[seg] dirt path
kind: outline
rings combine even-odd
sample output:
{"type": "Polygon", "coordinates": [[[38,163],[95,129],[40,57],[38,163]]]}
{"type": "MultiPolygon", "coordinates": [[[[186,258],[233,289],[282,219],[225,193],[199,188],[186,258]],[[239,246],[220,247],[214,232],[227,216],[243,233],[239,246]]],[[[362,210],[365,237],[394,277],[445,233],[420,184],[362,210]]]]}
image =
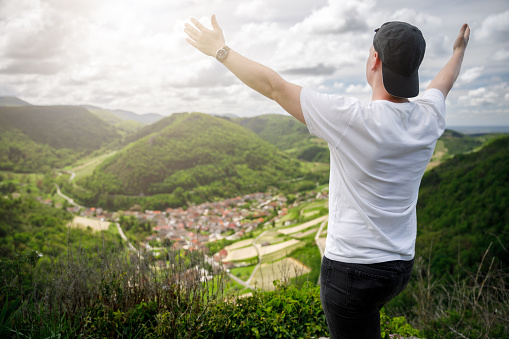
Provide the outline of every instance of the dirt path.
{"type": "Polygon", "coordinates": [[[55,185],[57,189],[57,194],[68,201],[68,203],[82,209],[85,209],[85,207],[78,204],[74,202],[75,201],[71,198],[70,198],[62,193],[61,192],[59,185],[55,183],[55,185]]]}

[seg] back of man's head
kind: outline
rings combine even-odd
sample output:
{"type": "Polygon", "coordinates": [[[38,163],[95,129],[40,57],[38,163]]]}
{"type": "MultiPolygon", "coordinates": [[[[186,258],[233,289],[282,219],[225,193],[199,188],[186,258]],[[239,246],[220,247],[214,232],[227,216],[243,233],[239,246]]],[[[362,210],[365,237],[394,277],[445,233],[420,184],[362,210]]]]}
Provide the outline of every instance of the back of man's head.
{"type": "Polygon", "coordinates": [[[409,98],[417,96],[419,92],[419,83],[418,70],[425,54],[426,44],[423,36],[421,32],[418,28],[407,23],[394,21],[385,23],[377,30],[373,40],[373,45],[382,63],[382,74],[384,86],[387,92],[396,97],[409,98]]]}

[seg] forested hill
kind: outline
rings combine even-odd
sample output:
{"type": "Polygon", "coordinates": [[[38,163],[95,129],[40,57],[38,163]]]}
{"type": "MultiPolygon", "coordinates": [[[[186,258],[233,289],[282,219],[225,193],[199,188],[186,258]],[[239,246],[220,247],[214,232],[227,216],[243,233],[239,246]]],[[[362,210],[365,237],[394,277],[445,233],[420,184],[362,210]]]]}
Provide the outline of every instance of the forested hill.
{"type": "Polygon", "coordinates": [[[294,118],[287,115],[269,114],[250,118],[234,118],[232,120],[253,131],[263,139],[292,155],[302,160],[308,161],[329,163],[329,150],[327,144],[322,140],[310,135],[306,126],[294,118]]]}
{"type": "Polygon", "coordinates": [[[125,138],[125,143],[127,144],[138,140],[151,134],[160,132],[161,131],[168,126],[173,124],[178,120],[185,118],[189,114],[185,113],[176,113],[157,121],[158,122],[147,126],[145,126],[135,133],[125,138]]]}
{"type": "Polygon", "coordinates": [[[301,174],[300,163],[242,126],[225,119],[198,113],[173,115],[150,126],[150,130],[144,129],[141,133],[151,133],[132,143],[104,162],[81,184],[93,192],[120,195],[152,195],[161,193],[180,194],[187,192],[198,196],[202,199],[211,199],[216,196],[229,197],[242,193],[264,191],[269,186],[297,177],[301,174]]]}
{"type": "Polygon", "coordinates": [[[92,150],[100,148],[104,144],[113,140],[119,136],[115,130],[82,107],[68,106],[27,106],[25,107],[0,107],[0,125],[3,130],[12,129],[18,130],[24,134],[30,139],[36,142],[48,145],[57,149],[66,148],[76,150],[92,150]]]}
{"type": "Polygon", "coordinates": [[[26,106],[22,107],[0,107],[0,161],[3,169],[21,171],[39,171],[43,166],[56,167],[69,163],[79,153],[83,154],[98,149],[119,137],[118,133],[109,125],[89,112],[85,108],[72,106],[26,106]]]}
{"type": "Polygon", "coordinates": [[[508,249],[509,235],[509,137],[502,137],[490,143],[478,152],[457,155],[425,174],[422,180],[417,208],[418,218],[418,233],[416,249],[421,255],[432,246],[432,267],[435,273],[453,272],[459,259],[463,268],[475,272],[475,265],[481,261],[483,254],[492,243],[487,261],[492,257],[496,257],[496,262],[502,261],[506,268],[509,264],[508,249]]]}

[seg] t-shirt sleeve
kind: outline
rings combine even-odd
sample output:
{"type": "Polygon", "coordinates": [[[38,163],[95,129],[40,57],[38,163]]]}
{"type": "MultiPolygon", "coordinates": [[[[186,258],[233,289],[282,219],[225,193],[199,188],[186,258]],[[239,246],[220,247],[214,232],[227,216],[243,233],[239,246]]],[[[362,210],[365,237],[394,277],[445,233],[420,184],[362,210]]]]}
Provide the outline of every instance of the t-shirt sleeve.
{"type": "Polygon", "coordinates": [[[320,93],[309,89],[303,88],[300,95],[301,106],[308,129],[310,133],[326,141],[335,148],[338,145],[350,126],[358,111],[359,105],[359,101],[354,98],[320,93]]]}
{"type": "Polygon", "coordinates": [[[421,98],[417,100],[420,104],[427,105],[432,108],[436,115],[437,115],[438,127],[440,130],[440,136],[444,132],[445,128],[445,117],[446,111],[445,98],[441,90],[434,88],[432,88],[425,91],[421,98]]]}

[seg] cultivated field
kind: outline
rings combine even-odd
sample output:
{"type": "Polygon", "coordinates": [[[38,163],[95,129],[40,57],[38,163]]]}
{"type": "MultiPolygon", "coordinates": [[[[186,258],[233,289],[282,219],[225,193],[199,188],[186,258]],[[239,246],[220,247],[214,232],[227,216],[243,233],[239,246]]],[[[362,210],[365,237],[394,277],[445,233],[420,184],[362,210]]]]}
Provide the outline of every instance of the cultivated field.
{"type": "Polygon", "coordinates": [[[318,227],[314,227],[314,228],[307,230],[303,232],[300,232],[291,234],[292,237],[300,239],[308,236],[316,234],[317,230],[318,232],[318,227]]]}
{"type": "Polygon", "coordinates": [[[87,229],[85,228],[89,227],[94,231],[99,231],[108,230],[110,223],[111,222],[97,220],[95,219],[90,219],[82,217],[76,216],[72,221],[72,222],[68,224],[68,226],[87,229]]]}
{"type": "Polygon", "coordinates": [[[310,221],[300,225],[288,228],[279,229],[278,232],[279,232],[286,235],[303,231],[303,230],[316,225],[324,221],[328,216],[326,215],[310,221]]]}
{"type": "Polygon", "coordinates": [[[230,245],[225,247],[225,248],[229,253],[229,251],[241,248],[252,245],[252,243],[253,239],[244,239],[246,240],[242,240],[230,245]]]}
{"type": "Polygon", "coordinates": [[[276,262],[268,264],[262,264],[260,268],[256,272],[251,283],[252,285],[265,290],[272,290],[276,287],[272,284],[274,280],[286,281],[297,276],[309,273],[310,269],[299,261],[293,258],[285,258],[276,262]]]}
{"type": "Polygon", "coordinates": [[[254,246],[247,246],[249,247],[245,247],[235,250],[228,251],[228,252],[227,256],[223,259],[223,262],[228,262],[239,261],[249,259],[258,256],[258,252],[256,250],[254,246]]]}
{"type": "Polygon", "coordinates": [[[292,239],[287,241],[273,245],[266,246],[262,246],[258,244],[256,245],[262,256],[267,255],[271,253],[273,253],[284,250],[297,244],[301,242],[300,241],[295,239],[292,239]]]}
{"type": "Polygon", "coordinates": [[[257,244],[261,244],[265,242],[273,243],[277,242],[281,242],[283,240],[284,236],[276,230],[274,229],[270,229],[261,234],[257,239],[257,244]]]}

